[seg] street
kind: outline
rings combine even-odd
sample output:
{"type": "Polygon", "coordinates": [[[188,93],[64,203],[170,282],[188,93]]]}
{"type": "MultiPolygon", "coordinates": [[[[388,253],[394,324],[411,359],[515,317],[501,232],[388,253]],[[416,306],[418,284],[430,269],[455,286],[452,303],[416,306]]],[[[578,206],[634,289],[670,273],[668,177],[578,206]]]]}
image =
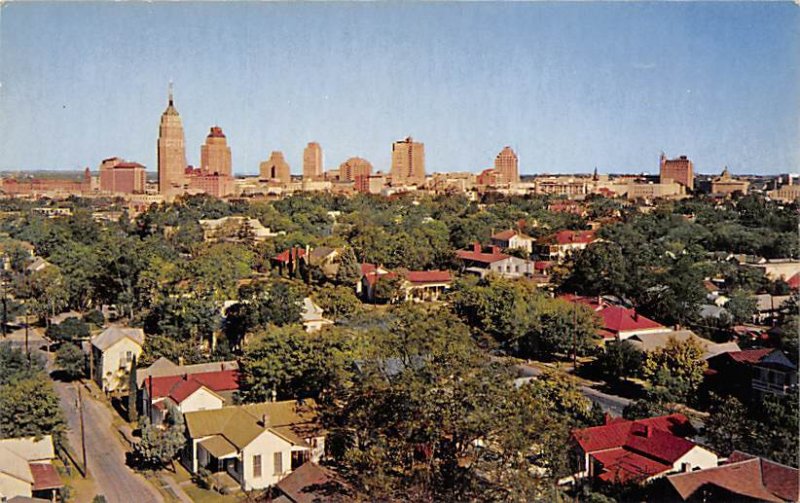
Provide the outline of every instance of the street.
{"type": "MultiPolygon", "coordinates": [[[[98,494],[102,494],[109,503],[126,503],[135,500],[139,503],[150,503],[163,502],[163,497],[142,476],[135,472],[125,464],[125,452],[112,423],[112,411],[104,404],[93,398],[87,390],[83,388],[82,393],[87,454],[87,462],[90,476],[95,480],[98,494]]],[[[68,424],[68,438],[73,451],[79,457],[81,456],[80,421],[77,405],[77,386],[81,386],[79,382],[69,383],[54,380],[54,387],[60,399],[61,407],[68,424]]],[[[46,358],[48,371],[52,370],[53,361],[42,348],[47,343],[39,329],[31,328],[29,336],[29,347],[46,358]]],[[[6,340],[16,347],[24,348],[24,328],[11,333],[6,340]]]]}

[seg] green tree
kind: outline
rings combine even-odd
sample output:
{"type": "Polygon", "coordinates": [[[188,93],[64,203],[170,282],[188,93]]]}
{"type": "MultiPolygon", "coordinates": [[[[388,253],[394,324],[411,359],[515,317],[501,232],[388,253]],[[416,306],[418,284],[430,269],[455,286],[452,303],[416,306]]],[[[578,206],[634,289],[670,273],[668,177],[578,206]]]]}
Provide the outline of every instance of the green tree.
{"type": "Polygon", "coordinates": [[[740,450],[748,452],[752,452],[754,445],[754,439],[758,432],[758,425],[750,416],[749,411],[739,400],[733,397],[720,398],[716,396],[710,408],[710,414],[704,425],[704,436],[712,447],[722,455],[728,455],[735,450],[740,450]]]}
{"type": "Polygon", "coordinates": [[[684,402],[694,396],[703,380],[704,373],[707,367],[707,363],[703,358],[704,350],[700,343],[693,339],[678,341],[670,336],[665,347],[659,348],[648,354],[644,366],[643,373],[645,378],[649,380],[654,387],[663,387],[673,399],[684,402]]]}
{"type": "Polygon", "coordinates": [[[63,433],[65,426],[58,398],[49,380],[42,372],[38,375],[13,381],[0,387],[0,438],[11,438],[29,436],[39,436],[51,434],[57,437],[63,433]]]}
{"type": "Polygon", "coordinates": [[[625,261],[622,248],[614,242],[606,241],[599,241],[589,245],[576,256],[571,273],[566,279],[561,288],[566,291],[576,292],[591,296],[611,294],[619,296],[625,295],[629,290],[626,280],[625,261]]]}
{"type": "Polygon", "coordinates": [[[753,294],[743,289],[737,289],[732,292],[729,297],[729,301],[725,304],[725,308],[730,314],[736,323],[751,322],[753,316],[757,310],[757,300],[753,294]]]}
{"type": "Polygon", "coordinates": [[[134,355],[131,364],[131,369],[128,375],[129,378],[127,403],[128,419],[131,423],[138,421],[138,410],[137,406],[138,396],[137,367],[137,360],[136,355],[134,355]]]}
{"type": "Polygon", "coordinates": [[[174,467],[174,460],[186,442],[185,433],[185,427],[183,415],[175,408],[171,406],[165,421],[165,429],[151,424],[148,415],[144,416],[141,429],[141,441],[134,446],[134,455],[139,465],[144,468],[149,467],[163,467],[169,464],[174,467]]]}
{"type": "Polygon", "coordinates": [[[378,303],[389,303],[396,302],[401,299],[403,279],[399,276],[385,275],[378,277],[373,288],[373,300],[378,303]]]}
{"type": "Polygon", "coordinates": [[[362,309],[362,304],[351,288],[344,286],[336,286],[326,285],[312,295],[315,302],[323,309],[326,316],[334,320],[348,318],[362,309]]]}
{"type": "Polygon", "coordinates": [[[0,386],[6,385],[19,380],[34,378],[44,371],[44,362],[33,353],[29,359],[23,350],[16,348],[9,342],[5,342],[0,345],[0,386]]]}
{"type": "Polygon", "coordinates": [[[70,381],[83,377],[85,370],[85,359],[83,351],[76,345],[70,342],[63,342],[60,346],[56,353],[55,360],[57,366],[70,381]]]}
{"type": "Polygon", "coordinates": [[[347,287],[353,288],[360,279],[361,277],[361,270],[358,261],[352,248],[348,246],[344,248],[339,259],[339,266],[336,273],[336,282],[347,287]]]}
{"type": "Polygon", "coordinates": [[[604,375],[608,378],[614,380],[618,380],[636,375],[642,368],[644,358],[643,353],[639,350],[629,341],[624,340],[616,343],[606,345],[605,350],[598,358],[598,365],[604,375]]]}
{"type": "Polygon", "coordinates": [[[51,325],[46,329],[45,334],[48,338],[55,342],[73,342],[80,339],[89,337],[89,327],[86,322],[76,317],[68,317],[59,324],[51,325]]]}

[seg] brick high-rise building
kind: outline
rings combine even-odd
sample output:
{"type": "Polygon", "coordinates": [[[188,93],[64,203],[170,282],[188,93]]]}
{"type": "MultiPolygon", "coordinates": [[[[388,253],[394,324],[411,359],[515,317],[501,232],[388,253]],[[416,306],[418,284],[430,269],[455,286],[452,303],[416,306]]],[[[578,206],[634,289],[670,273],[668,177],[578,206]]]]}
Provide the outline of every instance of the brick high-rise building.
{"type": "Polygon", "coordinates": [[[683,155],[676,159],[667,159],[663,152],[660,157],[660,183],[666,183],[670,180],[674,181],[683,185],[689,190],[693,190],[694,180],[693,165],[692,161],[687,158],[687,156],[683,155]]]}
{"type": "Polygon", "coordinates": [[[201,146],[201,159],[200,170],[202,174],[216,174],[224,176],[232,176],[231,161],[231,150],[227,143],[225,135],[220,127],[212,126],[207,137],[205,144],[201,146]]]}
{"type": "Polygon", "coordinates": [[[396,185],[401,184],[423,184],[425,181],[425,165],[424,144],[413,141],[412,137],[408,137],[404,140],[398,141],[393,143],[392,152],[392,162],[391,171],[392,183],[396,185]]]}
{"type": "Polygon", "coordinates": [[[315,142],[309,142],[304,150],[303,161],[303,180],[321,180],[323,177],[323,161],[322,150],[319,144],[315,142]]]}
{"type": "Polygon", "coordinates": [[[518,183],[520,179],[518,165],[518,157],[510,146],[505,146],[502,150],[496,157],[494,165],[494,169],[496,173],[498,183],[518,183]]]}
{"type": "Polygon", "coordinates": [[[102,160],[99,170],[100,191],[113,193],[140,194],[145,193],[146,179],[146,174],[145,167],[139,163],[131,162],[127,162],[122,159],[117,157],[102,160]]]}
{"type": "Polygon", "coordinates": [[[269,159],[261,163],[259,171],[261,180],[276,180],[282,183],[289,183],[291,180],[290,167],[285,160],[282,152],[278,151],[273,151],[269,159]]]}
{"type": "Polygon", "coordinates": [[[372,165],[366,160],[359,157],[352,157],[339,166],[339,179],[343,181],[355,181],[357,177],[362,176],[369,177],[372,172],[372,165]]]}
{"type": "Polygon", "coordinates": [[[187,165],[186,161],[184,133],[181,119],[174,105],[171,85],[170,88],[168,106],[161,116],[158,143],[158,169],[159,191],[162,194],[176,193],[182,191],[185,180],[184,173],[187,165]]]}

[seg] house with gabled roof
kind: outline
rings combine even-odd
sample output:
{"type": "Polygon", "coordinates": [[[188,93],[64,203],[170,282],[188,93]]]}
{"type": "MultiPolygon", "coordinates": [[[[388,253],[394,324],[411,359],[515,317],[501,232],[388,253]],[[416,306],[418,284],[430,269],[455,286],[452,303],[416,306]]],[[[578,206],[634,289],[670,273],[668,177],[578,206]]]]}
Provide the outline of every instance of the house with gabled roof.
{"type": "Polygon", "coordinates": [[[143,403],[142,410],[148,414],[152,424],[161,424],[172,406],[182,414],[194,411],[219,409],[225,405],[233,403],[233,395],[239,388],[239,370],[215,370],[215,371],[174,376],[147,377],[143,383],[142,392],[143,403]]]}
{"type": "Polygon", "coordinates": [[[15,500],[21,501],[27,498],[41,498],[47,501],[54,500],[56,495],[64,485],[58,472],[52,461],[56,458],[53,441],[49,434],[39,438],[29,437],[0,439],[0,501],[15,500]]]}
{"type": "Polygon", "coordinates": [[[503,249],[520,249],[530,254],[533,250],[533,246],[535,239],[522,233],[522,232],[511,229],[496,233],[491,236],[491,243],[503,249]]]}
{"type": "Polygon", "coordinates": [[[236,360],[203,363],[186,365],[182,364],[176,364],[167,358],[161,356],[148,367],[136,369],[136,376],[137,386],[141,389],[144,385],[144,381],[149,377],[183,376],[209,372],[235,370],[239,370],[239,364],[236,360]]]}
{"type": "Polygon", "coordinates": [[[491,273],[508,278],[529,277],[535,273],[534,262],[502,253],[499,247],[495,245],[490,246],[488,252],[484,251],[482,244],[475,242],[471,249],[457,250],[456,257],[463,266],[465,272],[476,274],[483,277],[491,273]]]}
{"type": "Polygon", "coordinates": [[[734,451],[725,462],[719,466],[695,471],[671,475],[666,478],[676,497],[671,499],[696,502],[719,501],[758,501],[779,503],[800,501],[800,471],[796,468],[791,467],[739,451],[734,451]]]}
{"type": "Polygon", "coordinates": [[[325,433],[317,421],[317,404],[312,400],[287,400],[225,407],[213,410],[189,412],[184,415],[187,432],[187,443],[181,454],[181,461],[193,474],[204,468],[217,477],[232,479],[245,491],[273,486],[308,460],[318,462],[324,453],[325,433]]]}
{"type": "Polygon", "coordinates": [[[706,372],[706,384],[718,393],[734,395],[742,399],[759,399],[768,394],[782,396],[797,392],[798,380],[797,365],[790,360],[783,351],[773,348],[761,348],[723,353],[708,359],[708,368],[706,372]]]}
{"type": "Polygon", "coordinates": [[[128,382],[126,376],[132,369],[132,364],[134,357],[138,359],[142,352],[145,340],[144,331],[140,328],[135,328],[115,326],[111,326],[91,339],[90,346],[94,378],[104,392],[110,392],[126,387],[128,382]]]}
{"type": "Polygon", "coordinates": [[[685,438],[694,431],[688,419],[682,413],[633,421],[607,416],[605,425],[573,430],[571,436],[575,446],[580,467],[574,478],[592,478],[605,483],[618,484],[641,484],[676,472],[713,467],[717,465],[718,455],[685,438]]]}
{"type": "Polygon", "coordinates": [[[562,230],[543,238],[538,241],[535,251],[544,258],[561,262],[571,255],[586,248],[590,244],[598,240],[594,230],[582,230],[578,231],[570,230],[562,230]]]}

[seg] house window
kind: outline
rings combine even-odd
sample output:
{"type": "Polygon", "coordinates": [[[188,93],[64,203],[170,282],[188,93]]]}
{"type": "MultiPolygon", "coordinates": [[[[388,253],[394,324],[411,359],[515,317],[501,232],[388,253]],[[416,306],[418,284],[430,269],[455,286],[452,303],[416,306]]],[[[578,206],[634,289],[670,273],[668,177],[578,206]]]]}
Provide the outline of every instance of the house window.
{"type": "Polygon", "coordinates": [[[253,477],[256,478],[260,478],[262,475],[262,470],[261,455],[254,455],[253,458],[253,477]]]}
{"type": "Polygon", "coordinates": [[[274,455],[274,473],[275,475],[279,475],[283,473],[282,462],[282,453],[280,452],[275,452],[274,455]]]}

